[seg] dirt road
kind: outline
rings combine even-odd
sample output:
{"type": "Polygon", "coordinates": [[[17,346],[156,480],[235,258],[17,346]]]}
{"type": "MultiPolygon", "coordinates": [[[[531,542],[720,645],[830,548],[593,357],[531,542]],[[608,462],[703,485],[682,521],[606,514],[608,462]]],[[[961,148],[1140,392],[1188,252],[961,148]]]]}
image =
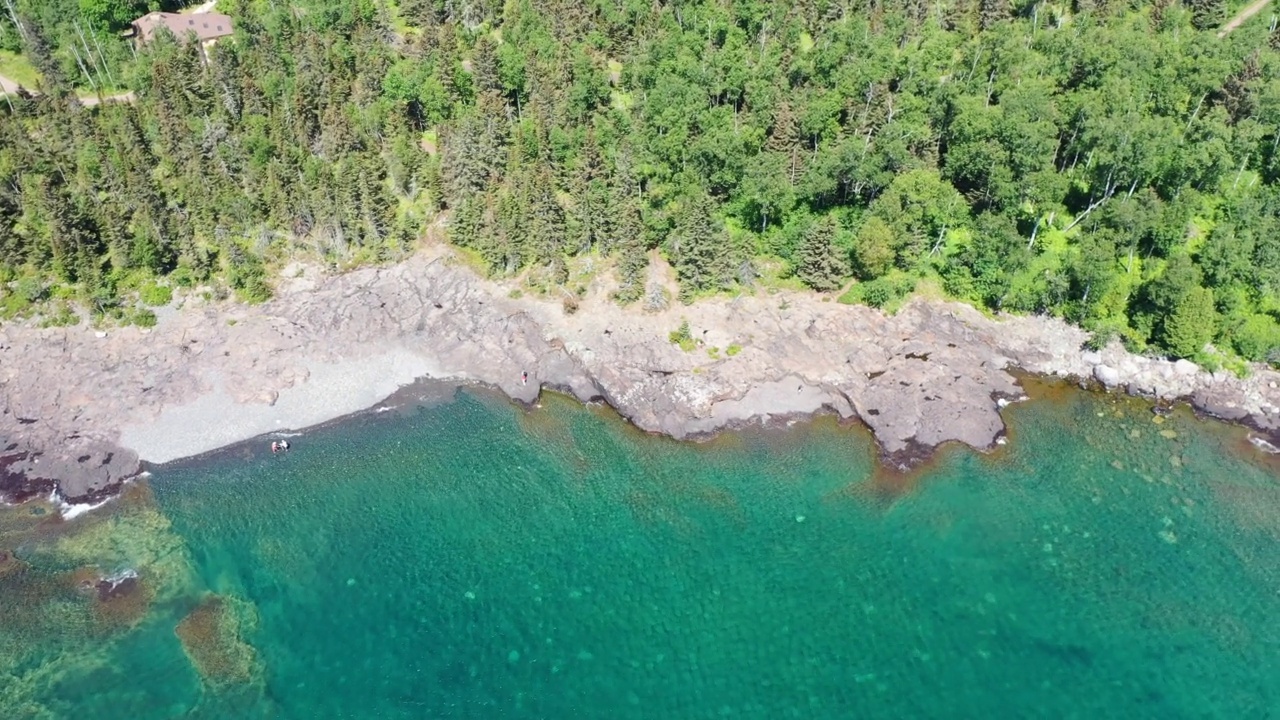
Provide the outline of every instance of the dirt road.
{"type": "Polygon", "coordinates": [[[1229,34],[1268,5],[1271,0],[1258,0],[1244,8],[1225,24],[1221,28],[1217,34],[1217,38],[1222,38],[1229,34]]]}
{"type": "Polygon", "coordinates": [[[20,87],[18,83],[0,74],[0,94],[5,94],[16,93],[20,87]]]}

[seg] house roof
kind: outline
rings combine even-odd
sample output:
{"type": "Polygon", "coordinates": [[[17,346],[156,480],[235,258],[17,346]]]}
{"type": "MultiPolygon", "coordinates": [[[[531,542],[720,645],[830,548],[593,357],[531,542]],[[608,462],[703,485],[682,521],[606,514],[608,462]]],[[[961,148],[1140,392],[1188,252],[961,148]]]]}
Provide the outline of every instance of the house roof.
{"type": "Polygon", "coordinates": [[[214,13],[184,14],[152,12],[134,21],[135,35],[141,42],[149,42],[161,27],[166,27],[178,38],[183,38],[190,32],[194,32],[200,42],[231,35],[233,31],[231,18],[225,15],[214,13]]]}

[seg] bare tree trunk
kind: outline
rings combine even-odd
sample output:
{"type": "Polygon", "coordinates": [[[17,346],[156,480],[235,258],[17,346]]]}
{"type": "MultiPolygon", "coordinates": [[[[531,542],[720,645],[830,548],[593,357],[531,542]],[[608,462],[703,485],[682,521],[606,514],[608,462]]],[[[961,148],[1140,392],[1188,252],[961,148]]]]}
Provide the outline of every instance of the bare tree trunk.
{"type": "Polygon", "coordinates": [[[97,90],[97,87],[94,82],[92,77],[81,59],[80,55],[76,46],[73,43],[70,47],[77,64],[89,85],[91,89],[97,90]]]}
{"type": "Polygon", "coordinates": [[[1249,159],[1249,155],[1246,155],[1240,166],[1237,176],[1233,184],[1233,191],[1237,187],[1239,183],[1246,166],[1249,159]]]}
{"type": "Polygon", "coordinates": [[[28,40],[27,32],[24,26],[21,22],[16,14],[12,0],[4,0],[11,18],[20,35],[24,41],[28,40]]]}
{"type": "Polygon", "coordinates": [[[1204,93],[1200,99],[1184,130],[1184,134],[1189,131],[1192,124],[1198,115],[1199,112],[1208,93],[1204,93]]]}
{"type": "Polygon", "coordinates": [[[1103,197],[1091,205],[1065,228],[1064,232],[1069,231],[1086,218],[1091,213],[1110,199],[1114,193],[1115,187],[1110,181],[1110,176],[1109,176],[1107,189],[1103,197]]]}
{"type": "Polygon", "coordinates": [[[976,72],[976,67],[981,56],[982,48],[980,44],[975,54],[975,56],[970,72],[966,78],[966,82],[972,79],[973,74],[976,72]]]}
{"type": "Polygon", "coordinates": [[[107,76],[113,86],[115,83],[114,78],[110,70],[101,46],[96,35],[94,35],[95,46],[98,50],[98,54],[102,64],[102,67],[106,70],[107,76]]]}

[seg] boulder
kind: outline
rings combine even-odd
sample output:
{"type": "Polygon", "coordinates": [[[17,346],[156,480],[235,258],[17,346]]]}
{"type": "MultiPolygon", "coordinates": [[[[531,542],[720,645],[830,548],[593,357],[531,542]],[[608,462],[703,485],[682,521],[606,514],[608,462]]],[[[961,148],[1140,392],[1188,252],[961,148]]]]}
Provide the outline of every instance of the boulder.
{"type": "Polygon", "coordinates": [[[1194,363],[1185,359],[1178,359],[1173,366],[1175,372],[1180,375],[1188,376],[1196,374],[1200,368],[1194,363]]]}
{"type": "Polygon", "coordinates": [[[1099,364],[1094,367],[1093,372],[1095,378],[1101,383],[1108,388],[1116,386],[1120,383],[1120,374],[1116,369],[1104,364],[1099,364]]]}

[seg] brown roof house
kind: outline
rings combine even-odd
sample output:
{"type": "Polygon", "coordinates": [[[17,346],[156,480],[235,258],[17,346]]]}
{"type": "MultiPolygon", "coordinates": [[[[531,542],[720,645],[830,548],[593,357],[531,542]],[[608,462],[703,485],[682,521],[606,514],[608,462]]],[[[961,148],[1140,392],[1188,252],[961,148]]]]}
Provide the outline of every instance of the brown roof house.
{"type": "Polygon", "coordinates": [[[130,37],[140,44],[150,42],[162,28],[166,28],[179,40],[187,39],[189,33],[193,33],[204,49],[211,46],[216,40],[234,34],[231,18],[225,15],[214,13],[183,14],[159,12],[151,12],[134,21],[130,37]]]}

